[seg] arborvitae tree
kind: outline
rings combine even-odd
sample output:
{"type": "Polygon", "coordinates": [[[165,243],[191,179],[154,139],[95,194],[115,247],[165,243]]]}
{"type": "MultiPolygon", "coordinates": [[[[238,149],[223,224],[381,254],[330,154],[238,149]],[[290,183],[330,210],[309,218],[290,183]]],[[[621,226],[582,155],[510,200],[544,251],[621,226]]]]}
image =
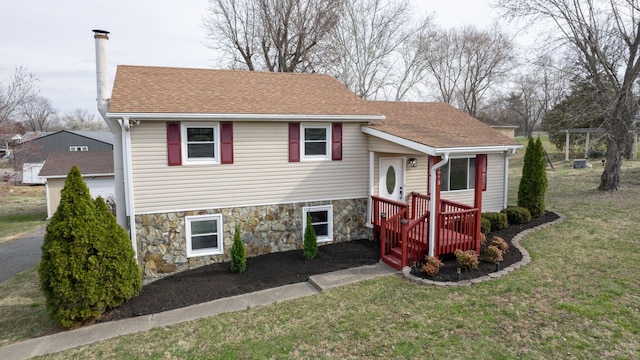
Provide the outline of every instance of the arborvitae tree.
{"type": "Polygon", "coordinates": [[[303,249],[303,256],[306,260],[310,260],[316,258],[318,254],[318,250],[317,237],[314,229],[312,225],[311,215],[309,213],[307,217],[306,227],[304,232],[303,249]]]}
{"type": "Polygon", "coordinates": [[[108,224],[111,219],[115,225],[115,219],[107,218],[102,203],[98,211],[88,189],[82,178],[79,169],[74,166],[69,173],[61,193],[61,200],[56,212],[48,224],[42,249],[42,259],[38,269],[41,287],[46,297],[46,307],[52,319],[66,328],[72,328],[97,318],[109,307],[114,307],[131,298],[139,292],[141,282],[140,271],[135,262],[130,243],[122,238],[123,232],[108,224]]]}
{"type": "Polygon", "coordinates": [[[142,286],[142,275],[141,270],[136,261],[134,252],[127,231],[120,226],[103,198],[99,197],[95,200],[96,212],[96,217],[104,232],[104,237],[96,240],[93,244],[98,251],[102,275],[101,280],[104,299],[108,308],[116,307],[137,295],[140,291],[142,286]]]}
{"type": "Polygon", "coordinates": [[[528,209],[532,217],[538,217],[544,214],[545,208],[545,192],[547,187],[546,168],[546,161],[543,147],[539,136],[536,141],[530,138],[525,153],[523,169],[518,194],[518,205],[528,209]]]}
{"type": "Polygon", "coordinates": [[[246,254],[245,247],[241,239],[240,234],[238,227],[236,227],[234,235],[234,239],[233,244],[231,250],[231,271],[235,273],[243,273],[246,269],[246,254]]]}

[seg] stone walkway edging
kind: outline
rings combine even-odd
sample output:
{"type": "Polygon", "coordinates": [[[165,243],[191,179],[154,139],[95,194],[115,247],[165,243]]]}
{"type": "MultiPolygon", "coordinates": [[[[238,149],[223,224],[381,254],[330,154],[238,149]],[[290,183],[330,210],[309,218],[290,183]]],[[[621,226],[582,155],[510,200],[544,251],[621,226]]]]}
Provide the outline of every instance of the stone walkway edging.
{"type": "Polygon", "coordinates": [[[425,285],[441,287],[449,287],[468,286],[499,278],[510,273],[515,270],[529,263],[531,259],[529,252],[524,247],[520,245],[520,241],[527,235],[536,231],[564,222],[567,218],[562,214],[554,212],[559,217],[556,220],[546,223],[524,230],[513,237],[511,241],[513,246],[517,248],[522,253],[522,259],[499,271],[488,274],[488,275],[468,280],[463,280],[458,282],[446,281],[448,282],[439,281],[435,281],[418,277],[411,274],[411,269],[409,266],[405,266],[402,270],[402,277],[412,283],[420,285],[425,285]]]}

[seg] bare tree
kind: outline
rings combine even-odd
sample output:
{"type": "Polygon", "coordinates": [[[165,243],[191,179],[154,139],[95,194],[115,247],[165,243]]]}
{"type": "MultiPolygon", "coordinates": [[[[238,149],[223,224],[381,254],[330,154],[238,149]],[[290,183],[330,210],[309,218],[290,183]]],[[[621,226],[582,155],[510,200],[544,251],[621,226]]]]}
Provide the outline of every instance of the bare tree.
{"type": "Polygon", "coordinates": [[[20,115],[24,126],[27,130],[39,132],[46,131],[48,130],[48,123],[56,116],[56,112],[51,103],[47,98],[40,96],[33,96],[20,106],[20,115]]]}
{"type": "Polygon", "coordinates": [[[317,45],[337,23],[345,0],[209,0],[209,15],[202,20],[211,42],[208,47],[219,50],[231,57],[232,67],[243,67],[249,70],[264,70],[282,72],[303,72],[311,70],[313,64],[309,61],[314,57],[313,52],[317,45]]]}
{"type": "Polygon", "coordinates": [[[37,77],[32,73],[23,67],[17,67],[11,76],[2,83],[0,83],[0,128],[7,122],[15,121],[21,107],[37,93],[37,77]]]}
{"type": "Polygon", "coordinates": [[[365,99],[373,99],[384,88],[393,83],[394,65],[398,58],[398,50],[402,44],[410,43],[411,33],[409,26],[410,22],[410,4],[408,0],[353,0],[346,3],[342,16],[327,39],[328,44],[324,48],[325,58],[329,60],[323,64],[323,71],[330,73],[358,95],[365,99]]]}
{"type": "Polygon", "coordinates": [[[599,190],[617,190],[619,186],[622,157],[628,138],[633,116],[637,113],[638,105],[634,92],[634,87],[640,73],[640,4],[638,0],[611,0],[607,1],[587,0],[501,0],[497,3],[512,18],[526,18],[552,24],[558,40],[574,51],[576,60],[588,75],[598,92],[597,97],[600,105],[604,110],[607,149],[606,162],[599,186],[599,190]]]}
{"type": "Polygon", "coordinates": [[[513,42],[496,26],[490,30],[479,30],[471,25],[460,29],[440,30],[431,37],[425,54],[428,70],[438,89],[436,96],[439,100],[449,103],[476,117],[481,102],[489,90],[504,79],[513,66],[513,42]]]}
{"type": "Polygon", "coordinates": [[[463,69],[461,81],[457,87],[457,91],[463,110],[472,116],[476,116],[480,102],[490,88],[505,79],[513,64],[513,42],[496,27],[490,31],[481,31],[473,27],[466,27],[461,31],[462,49],[463,69]]]}
{"type": "Polygon", "coordinates": [[[73,130],[79,130],[100,131],[107,130],[106,124],[102,121],[96,118],[94,114],[85,109],[78,108],[72,111],[66,113],[62,116],[61,120],[61,124],[64,129],[73,130]]]}

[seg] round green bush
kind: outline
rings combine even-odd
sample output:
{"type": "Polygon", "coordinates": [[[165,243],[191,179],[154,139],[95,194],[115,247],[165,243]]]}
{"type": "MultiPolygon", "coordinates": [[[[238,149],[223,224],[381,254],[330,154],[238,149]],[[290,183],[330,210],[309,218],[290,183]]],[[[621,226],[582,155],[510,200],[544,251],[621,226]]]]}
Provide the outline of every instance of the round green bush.
{"type": "Polygon", "coordinates": [[[481,220],[481,233],[486,234],[490,233],[491,231],[491,224],[490,220],[484,217],[482,217],[481,220]]]}
{"type": "Polygon", "coordinates": [[[531,221],[531,215],[528,209],[523,207],[507,207],[501,211],[507,215],[507,219],[509,224],[525,224],[531,221]]]}
{"type": "Polygon", "coordinates": [[[497,212],[486,212],[482,214],[482,217],[487,219],[491,225],[491,231],[495,231],[507,228],[508,226],[508,222],[506,214],[497,212]]]}
{"type": "Polygon", "coordinates": [[[46,308],[52,320],[66,328],[73,328],[98,318],[106,309],[116,307],[138,294],[141,288],[141,272],[136,262],[133,250],[126,231],[120,227],[102,199],[93,200],[78,168],[74,166],[69,173],[61,193],[61,201],[55,213],[47,226],[42,251],[42,257],[38,270],[41,288],[46,298],[46,308]]]}

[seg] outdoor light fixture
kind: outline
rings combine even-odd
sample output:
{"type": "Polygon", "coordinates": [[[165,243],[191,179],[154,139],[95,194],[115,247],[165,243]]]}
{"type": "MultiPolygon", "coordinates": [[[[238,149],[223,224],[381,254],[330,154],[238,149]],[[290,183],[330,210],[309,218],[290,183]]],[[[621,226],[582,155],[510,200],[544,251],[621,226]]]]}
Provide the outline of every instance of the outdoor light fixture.
{"type": "Polygon", "coordinates": [[[417,158],[413,157],[411,159],[410,157],[408,162],[410,167],[415,167],[413,168],[417,167],[417,158]]]}

